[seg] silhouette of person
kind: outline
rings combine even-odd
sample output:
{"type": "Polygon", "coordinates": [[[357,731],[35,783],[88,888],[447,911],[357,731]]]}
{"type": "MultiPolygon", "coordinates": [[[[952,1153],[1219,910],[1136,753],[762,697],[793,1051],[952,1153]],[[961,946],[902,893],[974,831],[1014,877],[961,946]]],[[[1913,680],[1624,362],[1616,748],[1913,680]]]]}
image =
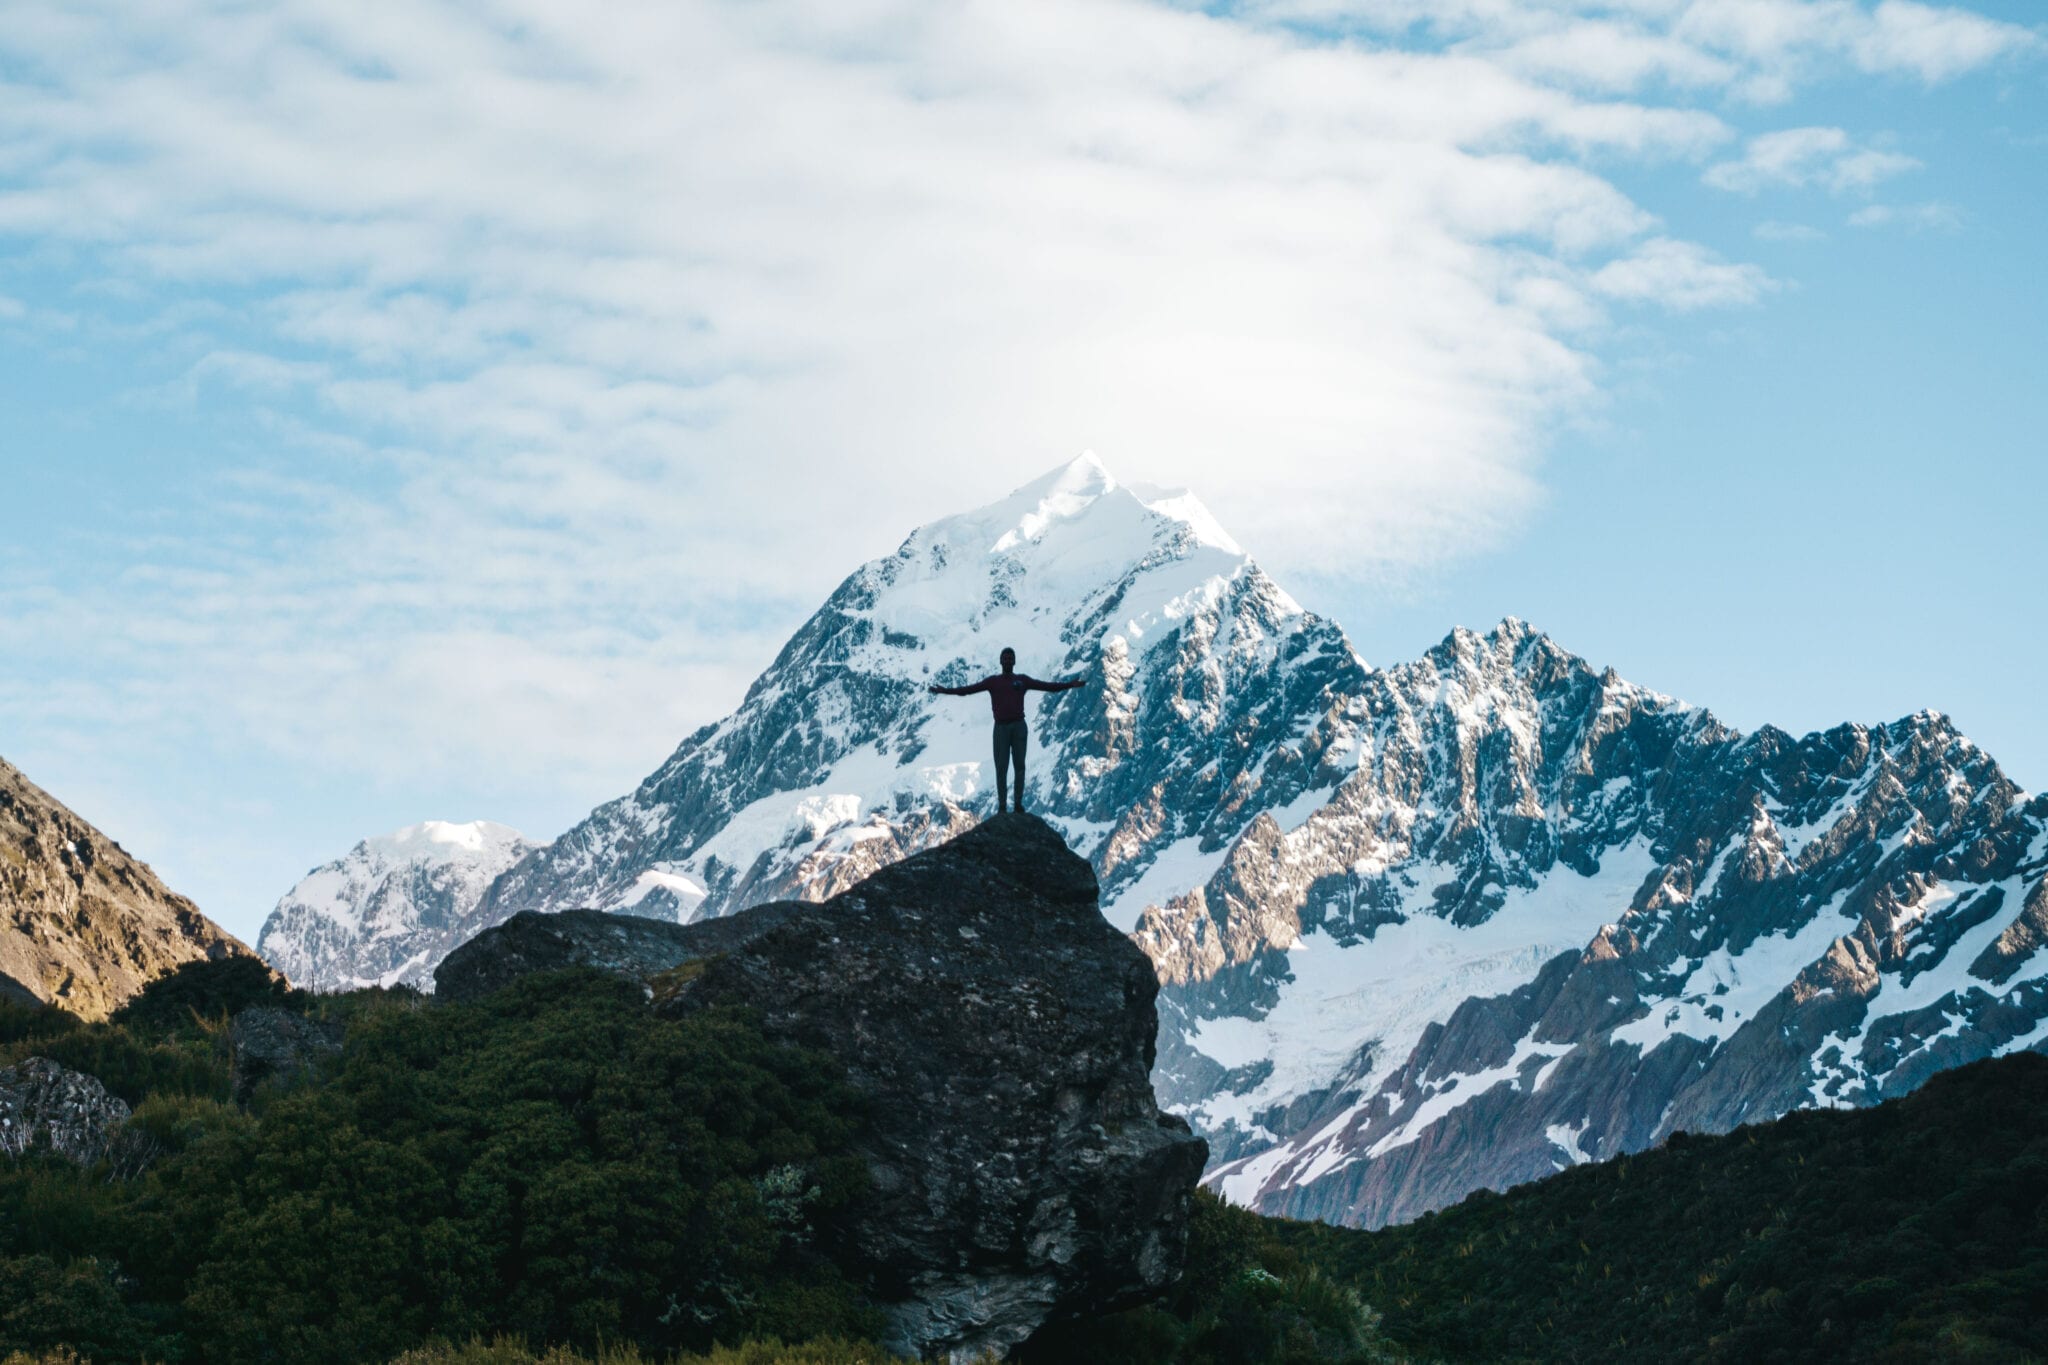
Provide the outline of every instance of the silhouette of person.
{"type": "Polygon", "coordinates": [[[1085,686],[1086,678],[1052,682],[1042,681],[1014,671],[1015,650],[1005,647],[999,655],[1002,672],[965,687],[930,686],[932,694],[963,696],[986,692],[990,697],[994,723],[993,739],[999,815],[1007,810],[1005,786],[1010,766],[1015,766],[1014,808],[1021,813],[1023,805],[1028,728],[1025,716],[1025,698],[1028,691],[1058,692],[1085,686]]]}

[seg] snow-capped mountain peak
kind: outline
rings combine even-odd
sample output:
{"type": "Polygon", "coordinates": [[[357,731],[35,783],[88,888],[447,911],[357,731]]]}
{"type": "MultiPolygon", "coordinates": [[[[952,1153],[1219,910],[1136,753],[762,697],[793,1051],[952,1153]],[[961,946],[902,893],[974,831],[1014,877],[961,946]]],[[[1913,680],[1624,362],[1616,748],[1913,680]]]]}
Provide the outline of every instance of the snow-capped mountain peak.
{"type": "Polygon", "coordinates": [[[303,887],[290,924],[262,944],[280,966],[338,923],[371,977],[419,972],[462,935],[525,911],[590,907],[690,919],[781,897],[819,899],[982,818],[994,806],[987,702],[928,692],[991,674],[1007,645],[1024,673],[1091,684],[1032,700],[1028,804],[1097,869],[1105,914],[1150,956],[1162,982],[1157,1088],[1210,1138],[1229,1197],[1295,1215],[1374,1225],[1692,1129],[1722,1129],[1804,1104],[1867,1104],[1917,1084],[1935,1069],[2015,1047],[2048,1047],[2048,799],[2030,800],[1936,713],[1796,738],[1769,727],[1744,736],[1702,710],[1594,667],[1514,616],[1482,633],[1459,628],[1416,661],[1378,670],[1277,586],[1189,493],[1133,489],[1086,455],[981,508],[930,523],[851,575],[792,637],[732,714],[690,736],[641,785],[503,871],[461,922],[414,928],[400,915],[322,916],[331,888],[303,887]]]}
{"type": "Polygon", "coordinates": [[[368,985],[431,985],[432,966],[475,931],[470,921],[490,883],[535,847],[513,828],[492,822],[428,821],[358,842],[347,855],[312,870],[282,898],[267,919],[258,940],[258,952],[301,987],[332,990],[368,985]]]}
{"type": "Polygon", "coordinates": [[[443,865],[451,862],[502,861],[507,850],[531,846],[516,829],[490,821],[453,822],[430,820],[360,842],[356,851],[365,857],[391,864],[443,865]]]}

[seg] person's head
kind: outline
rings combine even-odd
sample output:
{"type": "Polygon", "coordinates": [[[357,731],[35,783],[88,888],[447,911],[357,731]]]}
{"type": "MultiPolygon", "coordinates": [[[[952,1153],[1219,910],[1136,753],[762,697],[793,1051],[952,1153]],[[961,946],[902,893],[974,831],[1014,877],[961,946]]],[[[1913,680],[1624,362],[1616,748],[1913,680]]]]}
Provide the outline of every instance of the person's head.
{"type": "Polygon", "coordinates": [[[999,662],[1004,672],[1013,671],[1016,660],[1016,655],[1014,649],[1006,647],[1000,651],[999,662]]]}

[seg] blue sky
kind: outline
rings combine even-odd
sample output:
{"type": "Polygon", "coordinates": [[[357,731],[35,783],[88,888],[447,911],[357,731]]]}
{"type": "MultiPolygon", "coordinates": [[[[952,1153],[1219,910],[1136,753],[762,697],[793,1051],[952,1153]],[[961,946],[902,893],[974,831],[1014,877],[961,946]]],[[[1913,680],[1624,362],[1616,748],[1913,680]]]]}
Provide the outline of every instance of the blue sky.
{"type": "Polygon", "coordinates": [[[599,25],[514,0],[377,14],[319,0],[268,6],[102,2],[16,6],[0,44],[0,751],[247,937],[290,882],[361,837],[427,818],[497,818],[543,838],[635,783],[694,725],[718,716],[843,573],[927,519],[986,500],[1089,447],[1125,479],[1188,484],[1301,598],[1343,622],[1372,661],[1410,659],[1453,627],[1521,615],[1596,662],[1748,726],[1814,727],[1943,708],[2032,789],[2048,784],[2048,735],[2032,699],[2048,658],[2043,588],[2048,42],[2036,7],[1821,0],[1318,1],[1208,7],[1103,0],[1023,6],[618,4],[599,25]]]}

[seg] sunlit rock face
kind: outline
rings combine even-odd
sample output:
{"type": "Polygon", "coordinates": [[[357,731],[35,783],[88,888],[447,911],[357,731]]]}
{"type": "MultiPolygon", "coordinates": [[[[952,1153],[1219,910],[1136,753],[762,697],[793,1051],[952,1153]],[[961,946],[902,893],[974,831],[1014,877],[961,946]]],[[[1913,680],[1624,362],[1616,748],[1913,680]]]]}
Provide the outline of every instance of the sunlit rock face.
{"type": "Polygon", "coordinates": [[[249,954],[248,948],[205,916],[190,900],[172,891],[143,863],[9,764],[0,759],[0,1000],[33,999],[93,1020],[104,1018],[153,980],[190,961],[249,954]]]}
{"type": "Polygon", "coordinates": [[[2048,1039],[2045,801],[2029,801],[1937,713],[1797,738],[1769,729],[1742,735],[1698,709],[1599,670],[1519,621],[1451,635],[1419,661],[1375,670],[1336,626],[1297,605],[1188,495],[1127,488],[1087,457],[988,507],[928,525],[845,580],[725,719],[690,736],[647,781],[507,870],[480,899],[471,930],[520,912],[590,907],[690,922],[776,898],[819,900],[986,817],[994,808],[986,700],[927,694],[992,672],[1004,645],[1038,678],[1087,675],[1092,687],[1033,699],[1029,805],[1094,866],[1108,919],[1146,951],[1163,986],[1155,1086],[1212,1143],[1215,1182],[1233,1198],[1275,1211],[1373,1225],[1691,1129],[1724,1127],[1801,1104],[1864,1104],[1913,1086],[1937,1068],[2048,1039]]]}

